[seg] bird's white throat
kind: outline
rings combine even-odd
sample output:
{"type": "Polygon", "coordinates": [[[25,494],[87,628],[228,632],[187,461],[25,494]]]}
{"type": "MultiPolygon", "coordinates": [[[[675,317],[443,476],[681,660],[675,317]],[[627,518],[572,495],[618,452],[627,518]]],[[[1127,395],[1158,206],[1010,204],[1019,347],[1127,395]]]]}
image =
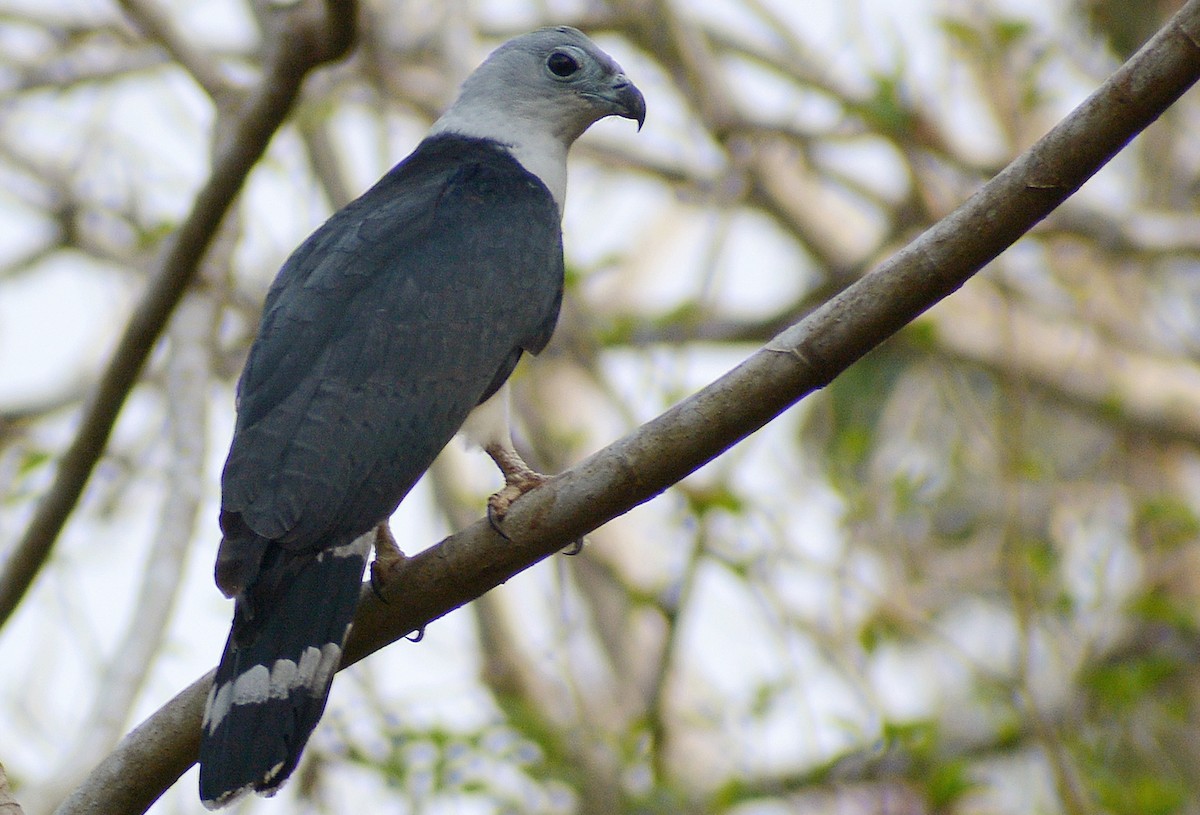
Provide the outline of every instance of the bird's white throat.
{"type": "Polygon", "coordinates": [[[429,136],[451,133],[468,137],[494,140],[506,147],[517,161],[548,188],[557,206],[561,217],[565,200],[567,181],[567,147],[559,138],[540,128],[522,128],[513,126],[513,120],[508,119],[503,126],[493,118],[473,108],[460,109],[453,107],[434,123],[429,132],[429,136]]]}

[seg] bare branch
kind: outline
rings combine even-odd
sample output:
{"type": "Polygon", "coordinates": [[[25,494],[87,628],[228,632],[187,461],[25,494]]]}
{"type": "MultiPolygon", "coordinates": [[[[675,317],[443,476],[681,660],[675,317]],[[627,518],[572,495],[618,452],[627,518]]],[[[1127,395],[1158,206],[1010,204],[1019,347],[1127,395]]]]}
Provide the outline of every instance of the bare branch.
{"type": "Polygon", "coordinates": [[[86,775],[89,760],[110,750],[122,734],[160,648],[177,599],[187,561],[188,549],[202,499],[207,413],[208,351],[214,329],[216,305],[210,296],[190,296],[179,309],[170,326],[171,353],[166,372],[172,453],[165,473],[168,489],[159,516],[158,525],[129,623],[99,681],[86,723],[79,731],[71,751],[61,763],[54,785],[34,791],[37,799],[28,802],[34,811],[45,811],[62,799],[86,775]]]}
{"type": "Polygon", "coordinates": [[[159,43],[177,63],[183,67],[213,100],[221,99],[235,89],[233,85],[212,58],[202,54],[192,47],[186,38],[180,35],[170,18],[164,13],[155,0],[121,0],[121,6],[147,37],[159,43]]]}
{"type": "Polygon", "coordinates": [[[1200,376],[1191,362],[1135,350],[1119,342],[1106,341],[1099,332],[1085,324],[1046,318],[1026,308],[1008,308],[994,287],[977,286],[927,318],[935,328],[938,345],[944,352],[999,371],[1016,373],[1056,397],[1100,413],[1120,412],[1127,424],[1141,432],[1194,444],[1200,442],[1200,376]]]}

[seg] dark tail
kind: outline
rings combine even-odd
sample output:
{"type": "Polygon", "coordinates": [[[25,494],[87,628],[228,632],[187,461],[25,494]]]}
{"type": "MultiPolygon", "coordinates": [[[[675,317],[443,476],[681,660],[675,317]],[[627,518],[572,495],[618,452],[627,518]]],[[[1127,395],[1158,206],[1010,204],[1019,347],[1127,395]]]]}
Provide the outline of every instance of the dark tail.
{"type": "Polygon", "coordinates": [[[333,677],[340,663],[342,647],[356,609],[371,536],[367,534],[353,543],[306,557],[301,565],[296,560],[273,567],[292,573],[282,581],[264,573],[260,582],[270,587],[270,597],[239,598],[232,628],[205,707],[200,754],[200,798],[209,810],[224,806],[251,790],[271,795],[296,767],[305,744],[323,712],[333,677]]]}

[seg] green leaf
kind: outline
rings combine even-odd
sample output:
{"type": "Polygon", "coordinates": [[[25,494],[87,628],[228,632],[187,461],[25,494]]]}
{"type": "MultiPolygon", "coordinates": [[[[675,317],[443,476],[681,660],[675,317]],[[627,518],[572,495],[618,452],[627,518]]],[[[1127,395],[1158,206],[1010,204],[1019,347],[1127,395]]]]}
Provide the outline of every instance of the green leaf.
{"type": "Polygon", "coordinates": [[[970,777],[968,763],[963,759],[958,759],[936,765],[928,775],[925,786],[927,798],[932,810],[937,811],[952,805],[969,792],[979,786],[978,782],[970,777]]]}
{"type": "Polygon", "coordinates": [[[1168,548],[1177,548],[1196,541],[1200,536],[1200,520],[1190,506],[1177,497],[1164,495],[1149,499],[1139,506],[1136,520],[1137,528],[1143,533],[1143,537],[1157,546],[1168,548]]]}
{"type": "Polygon", "coordinates": [[[1090,688],[1097,703],[1105,709],[1114,713],[1127,713],[1144,699],[1157,693],[1163,683],[1175,677],[1182,668],[1178,660],[1157,654],[1149,654],[1141,658],[1094,667],[1084,678],[1085,685],[1090,688]]]}
{"type": "Polygon", "coordinates": [[[1122,774],[1097,779],[1096,787],[1098,802],[1106,811],[1119,815],[1169,815],[1184,812],[1189,798],[1189,791],[1185,784],[1177,780],[1145,772],[1129,779],[1122,774]]]}
{"type": "Polygon", "coordinates": [[[35,470],[40,468],[45,465],[50,461],[51,456],[48,451],[34,448],[25,451],[18,463],[16,475],[19,477],[25,477],[35,470]]]}
{"type": "Polygon", "coordinates": [[[701,488],[689,487],[680,490],[685,497],[690,511],[697,517],[716,510],[723,510],[733,514],[739,514],[744,511],[746,505],[744,500],[731,489],[727,483],[722,482],[701,488]]]}
{"type": "Polygon", "coordinates": [[[1156,587],[1133,599],[1129,605],[1129,612],[1147,622],[1165,624],[1188,634],[1198,631],[1194,608],[1183,603],[1160,587],[1156,587]]]}

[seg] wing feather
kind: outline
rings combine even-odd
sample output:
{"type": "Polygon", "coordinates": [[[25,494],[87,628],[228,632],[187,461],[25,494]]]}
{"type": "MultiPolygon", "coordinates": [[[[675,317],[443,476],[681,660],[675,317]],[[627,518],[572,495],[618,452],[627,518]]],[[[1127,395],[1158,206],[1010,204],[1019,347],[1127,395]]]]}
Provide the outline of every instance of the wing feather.
{"type": "MultiPolygon", "coordinates": [[[[547,189],[495,143],[452,137],[431,138],[362,197],[332,217],[288,259],[268,296],[262,324],[239,384],[239,411],[234,440],[222,478],[223,514],[235,514],[248,531],[297,551],[340,545],[367,531],[391,512],[465,420],[470,410],[508,376],[523,350],[540,351],[553,328],[561,301],[563,268],[557,209],[547,189]]],[[[253,575],[241,574],[237,580],[245,586],[253,575]]]]}

